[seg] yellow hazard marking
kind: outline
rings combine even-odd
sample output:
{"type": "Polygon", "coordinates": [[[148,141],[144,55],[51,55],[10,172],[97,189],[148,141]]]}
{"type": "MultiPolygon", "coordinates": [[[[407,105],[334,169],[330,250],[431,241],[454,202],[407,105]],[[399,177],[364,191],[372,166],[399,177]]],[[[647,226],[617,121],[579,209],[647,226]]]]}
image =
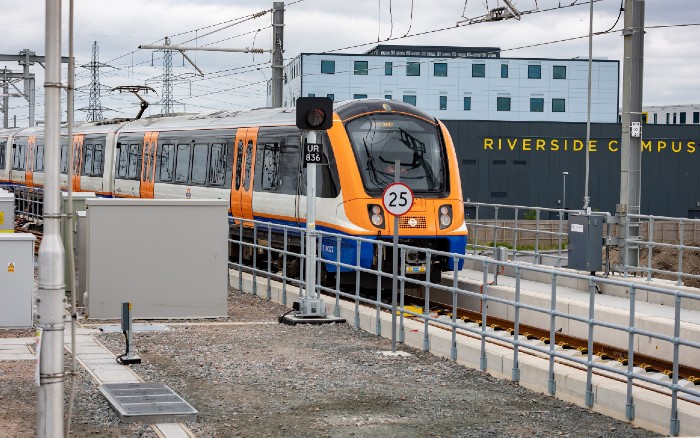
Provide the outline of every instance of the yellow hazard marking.
{"type": "Polygon", "coordinates": [[[15,267],[13,263],[11,261],[8,265],[7,271],[11,273],[15,271],[15,267]]]}
{"type": "Polygon", "coordinates": [[[4,212],[0,211],[0,225],[4,224],[4,212]]]}

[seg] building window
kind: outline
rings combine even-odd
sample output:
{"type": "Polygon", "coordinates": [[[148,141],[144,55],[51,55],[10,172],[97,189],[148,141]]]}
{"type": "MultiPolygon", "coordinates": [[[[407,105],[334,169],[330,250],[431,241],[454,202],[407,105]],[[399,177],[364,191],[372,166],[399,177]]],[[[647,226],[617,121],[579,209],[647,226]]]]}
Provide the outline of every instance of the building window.
{"type": "Polygon", "coordinates": [[[335,61],[329,60],[322,60],[321,63],[321,73],[326,74],[334,74],[335,72],[335,61]]]}
{"type": "Polygon", "coordinates": [[[353,99],[366,99],[367,97],[367,95],[365,94],[354,94],[353,97],[353,99]]]}
{"type": "Polygon", "coordinates": [[[542,98],[530,98],[530,112],[543,112],[544,110],[544,99],[542,98]]]}
{"type": "Polygon", "coordinates": [[[666,113],[666,124],[670,124],[670,113],[666,113]]]}
{"type": "Polygon", "coordinates": [[[553,66],[553,79],[566,79],[566,66],[553,66]]]}
{"type": "Polygon", "coordinates": [[[700,123],[700,112],[693,112],[693,123],[696,124],[700,123]]]}
{"type": "Polygon", "coordinates": [[[541,79],[541,65],[528,65],[528,78],[531,79],[541,79]]]}
{"type": "MultiPolygon", "coordinates": [[[[657,124],[658,119],[657,118],[657,113],[654,113],[653,116],[653,123],[656,124],[657,124]]],[[[700,113],[693,113],[696,114],[700,114],[700,113]]]]}
{"type": "Polygon", "coordinates": [[[485,77],[485,64],[472,64],[472,77],[485,77]]]}
{"type": "Polygon", "coordinates": [[[447,108],[447,96],[439,96],[439,109],[442,110],[446,110],[447,108]]]}
{"type": "Polygon", "coordinates": [[[501,64],[501,78],[508,78],[509,71],[508,68],[508,64],[501,64]]]}
{"type": "Polygon", "coordinates": [[[680,124],[686,124],[686,112],[680,112],[680,124]]]}
{"type": "Polygon", "coordinates": [[[388,100],[392,100],[392,96],[391,94],[387,94],[383,96],[385,97],[384,98],[388,100]]]}
{"type": "Polygon", "coordinates": [[[447,76],[447,63],[435,63],[434,66],[434,76],[445,77],[447,76]]]}
{"type": "Polygon", "coordinates": [[[565,112],[565,99],[552,99],[552,112],[565,112]]]}
{"type": "Polygon", "coordinates": [[[497,111],[510,111],[511,105],[511,98],[509,97],[497,97],[497,111]]]}
{"type": "Polygon", "coordinates": [[[673,123],[674,125],[677,124],[677,113],[673,113],[673,123]]]}
{"type": "Polygon", "coordinates": [[[393,63],[391,62],[385,62],[385,75],[389,76],[393,75],[393,63]]]}
{"type": "Polygon", "coordinates": [[[327,96],[326,97],[330,99],[332,101],[334,101],[334,94],[327,94],[327,96]]]}
{"type": "Polygon", "coordinates": [[[471,110],[471,98],[470,96],[466,96],[463,98],[463,102],[464,110],[467,111],[471,110]]]}
{"type": "Polygon", "coordinates": [[[404,95],[403,98],[403,102],[416,106],[416,96],[414,95],[404,95]]]}
{"type": "Polygon", "coordinates": [[[354,75],[368,75],[368,61],[355,61],[354,64],[354,75]]]}
{"type": "Polygon", "coordinates": [[[308,97],[315,97],[315,93],[310,93],[309,92],[308,97]]]}
{"type": "Polygon", "coordinates": [[[416,62],[407,62],[406,67],[406,76],[420,76],[420,63],[416,62]]]}

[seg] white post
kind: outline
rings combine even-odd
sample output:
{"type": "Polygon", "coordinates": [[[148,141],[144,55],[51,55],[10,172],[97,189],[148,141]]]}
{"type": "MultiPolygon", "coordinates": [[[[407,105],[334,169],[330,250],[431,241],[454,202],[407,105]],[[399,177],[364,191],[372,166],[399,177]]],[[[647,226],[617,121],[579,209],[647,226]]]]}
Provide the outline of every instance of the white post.
{"type": "MultiPolygon", "coordinates": [[[[320,297],[316,292],[316,254],[317,247],[316,236],[315,212],[316,202],[316,192],[317,164],[310,162],[307,166],[307,176],[306,180],[307,186],[306,239],[305,243],[306,253],[306,266],[305,278],[306,282],[305,295],[305,299],[315,299],[320,297]]],[[[307,135],[307,143],[319,143],[320,137],[318,131],[310,131],[307,135]]]]}
{"type": "Polygon", "coordinates": [[[38,418],[38,428],[37,433],[39,437],[63,437],[64,427],[63,390],[64,384],[64,360],[63,356],[65,291],[64,276],[64,250],[60,235],[59,176],[61,85],[60,67],[61,35],[61,0],[46,0],[46,21],[45,44],[46,55],[45,94],[45,158],[44,223],[44,234],[39,250],[39,281],[36,322],[37,328],[42,330],[39,365],[38,418]]]}

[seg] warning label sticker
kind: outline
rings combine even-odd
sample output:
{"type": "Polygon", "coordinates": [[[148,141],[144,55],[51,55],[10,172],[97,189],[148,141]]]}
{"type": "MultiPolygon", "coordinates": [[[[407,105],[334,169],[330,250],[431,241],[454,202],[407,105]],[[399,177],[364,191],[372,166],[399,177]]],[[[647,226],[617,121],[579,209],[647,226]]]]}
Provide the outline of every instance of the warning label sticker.
{"type": "Polygon", "coordinates": [[[0,211],[0,225],[3,225],[4,223],[4,212],[0,211]]]}
{"type": "Polygon", "coordinates": [[[7,272],[9,272],[11,273],[15,271],[15,267],[13,263],[11,261],[8,265],[7,272]]]}

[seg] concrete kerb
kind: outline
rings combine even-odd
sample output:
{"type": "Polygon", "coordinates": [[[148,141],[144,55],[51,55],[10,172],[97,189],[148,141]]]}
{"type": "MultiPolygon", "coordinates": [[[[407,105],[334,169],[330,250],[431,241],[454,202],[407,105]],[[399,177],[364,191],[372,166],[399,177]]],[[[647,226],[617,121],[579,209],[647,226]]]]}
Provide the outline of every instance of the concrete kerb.
{"type": "MultiPolygon", "coordinates": [[[[668,433],[669,428],[671,397],[642,387],[634,387],[635,418],[631,424],[663,434],[668,433]]],[[[625,421],[626,383],[601,376],[595,373],[592,380],[594,399],[593,411],[625,421]]],[[[572,366],[555,363],[554,376],[556,383],[556,398],[585,407],[586,371],[572,366]]],[[[526,348],[521,348],[519,356],[520,385],[537,392],[547,393],[549,376],[548,369],[548,360],[529,353],[526,348]]],[[[497,378],[510,379],[513,365],[513,349],[487,341],[486,348],[487,372],[497,378]]],[[[475,337],[457,333],[457,363],[471,368],[480,369],[480,340],[475,337]]],[[[681,435],[695,434],[700,429],[700,406],[679,399],[678,408],[681,435]]],[[[430,353],[447,358],[451,358],[451,332],[431,325],[429,329],[430,353]]],[[[423,350],[424,322],[404,318],[404,345],[423,350]]],[[[376,335],[376,308],[360,306],[360,328],[376,335]]],[[[346,319],[349,325],[354,326],[355,316],[355,302],[340,300],[340,316],[346,319]]],[[[391,313],[381,311],[381,334],[385,337],[391,337],[391,313]]],[[[294,298],[299,297],[299,289],[295,286],[287,285],[287,307],[291,308],[294,298]]],[[[272,300],[281,304],[281,283],[273,281],[271,289],[272,300]]],[[[257,276],[257,295],[261,298],[266,298],[266,278],[257,276]]],[[[243,292],[252,292],[252,275],[243,273],[243,292]]],[[[330,313],[335,306],[335,297],[322,296],[330,313]]],[[[229,270],[230,285],[238,285],[238,270],[229,270]]]]}

